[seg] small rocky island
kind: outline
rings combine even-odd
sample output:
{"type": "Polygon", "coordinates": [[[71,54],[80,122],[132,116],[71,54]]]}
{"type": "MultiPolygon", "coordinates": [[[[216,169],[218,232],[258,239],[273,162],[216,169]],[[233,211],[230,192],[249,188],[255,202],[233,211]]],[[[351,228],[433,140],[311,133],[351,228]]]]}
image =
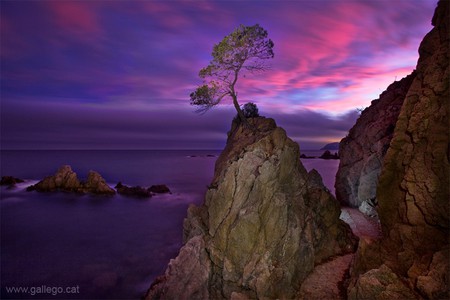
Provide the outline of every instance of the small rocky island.
{"type": "Polygon", "coordinates": [[[98,173],[94,171],[89,171],[86,182],[80,181],[77,175],[69,165],[64,165],[57,171],[55,175],[49,176],[38,182],[38,183],[27,188],[27,191],[49,192],[58,191],[80,193],[84,194],[87,193],[102,195],[115,195],[115,190],[108,186],[102,176],[98,173]]]}
{"type": "MultiPolygon", "coordinates": [[[[170,189],[165,184],[153,185],[147,189],[139,186],[135,186],[131,187],[124,185],[120,182],[115,186],[116,191],[108,185],[103,177],[97,172],[91,170],[88,173],[86,181],[81,181],[69,165],[65,165],[60,167],[54,175],[47,177],[35,184],[28,187],[26,191],[51,192],[66,192],[82,194],[87,194],[111,196],[117,193],[128,197],[145,198],[150,198],[152,195],[157,194],[171,193],[170,189]]],[[[17,183],[24,182],[23,180],[15,178],[11,176],[3,176],[1,184],[5,185],[13,186],[17,183]]]]}

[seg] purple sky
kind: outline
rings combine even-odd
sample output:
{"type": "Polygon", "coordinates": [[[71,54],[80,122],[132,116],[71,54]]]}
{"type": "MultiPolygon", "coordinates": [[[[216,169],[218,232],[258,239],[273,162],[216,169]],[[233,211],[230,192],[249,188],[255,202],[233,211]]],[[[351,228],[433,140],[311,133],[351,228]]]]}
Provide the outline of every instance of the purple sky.
{"type": "Polygon", "coordinates": [[[317,149],[330,142],[339,141],[354,123],[358,115],[356,109],[366,107],[391,83],[407,75],[415,68],[420,41],[431,28],[431,20],[437,0],[362,0],[230,1],[1,1],[1,149],[223,149],[231,120],[235,114],[229,101],[203,115],[194,114],[195,108],[189,105],[189,95],[201,81],[197,72],[209,63],[213,46],[240,24],[249,25],[259,24],[266,29],[274,43],[275,58],[270,61],[271,71],[239,78],[237,88],[240,104],[250,101],[257,103],[261,114],[275,119],[303,149],[317,149]]]}

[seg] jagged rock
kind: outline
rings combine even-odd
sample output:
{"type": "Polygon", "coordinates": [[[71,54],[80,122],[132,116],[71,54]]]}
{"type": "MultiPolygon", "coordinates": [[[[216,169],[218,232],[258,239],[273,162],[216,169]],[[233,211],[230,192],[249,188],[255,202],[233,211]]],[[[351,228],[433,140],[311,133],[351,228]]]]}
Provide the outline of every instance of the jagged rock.
{"type": "Polygon", "coordinates": [[[378,214],[376,210],[376,205],[372,199],[370,199],[362,202],[358,209],[364,214],[370,217],[378,217],[378,214]]]}
{"type": "Polygon", "coordinates": [[[36,184],[27,188],[27,190],[35,190],[41,192],[50,192],[60,190],[60,191],[75,192],[81,192],[81,183],[78,178],[76,173],[73,171],[69,165],[64,165],[59,168],[55,175],[46,177],[42,180],[36,184]]]}
{"type": "Polygon", "coordinates": [[[139,186],[129,187],[119,182],[115,187],[115,188],[119,194],[126,196],[136,197],[143,198],[150,198],[151,194],[149,190],[141,187],[139,186]]]}
{"type": "MultiPolygon", "coordinates": [[[[405,281],[411,290],[420,293],[417,298],[434,299],[450,299],[449,274],[450,251],[449,247],[450,205],[449,201],[450,147],[449,128],[450,70],[449,65],[450,57],[450,1],[439,1],[433,19],[434,28],[426,35],[419,48],[420,57],[416,69],[417,74],[409,89],[397,121],[393,137],[386,155],[377,188],[378,212],[384,237],[374,246],[380,250],[376,253],[370,251],[356,259],[353,270],[352,281],[373,280],[375,276],[372,271],[378,267],[365,268],[364,261],[372,261],[374,256],[379,256],[378,261],[389,268],[398,277],[405,281]]],[[[355,294],[362,285],[350,285],[348,294],[355,294]]],[[[377,292],[364,294],[369,298],[376,298],[377,292]]],[[[382,283],[384,289],[387,285],[382,283]]]]}
{"type": "Polygon", "coordinates": [[[315,171],[308,173],[300,162],[298,145],[287,137],[284,130],[276,126],[274,120],[263,118],[250,118],[248,127],[233,122],[225,149],[217,160],[214,177],[206,195],[204,204],[200,207],[190,206],[184,225],[184,237],[186,242],[176,259],[171,261],[164,277],[160,277],[148,292],[147,299],[173,299],[175,295],[184,299],[216,299],[293,298],[297,293],[301,283],[316,265],[335,255],[353,252],[356,241],[349,227],[339,219],[340,211],[339,204],[323,185],[320,175],[315,171]]]}
{"type": "Polygon", "coordinates": [[[416,285],[418,290],[429,299],[443,299],[448,298],[448,287],[450,270],[449,265],[448,259],[448,255],[450,248],[447,246],[440,251],[436,252],[433,256],[430,266],[426,268],[423,273],[424,275],[417,276],[417,283],[416,285]]]}
{"type": "Polygon", "coordinates": [[[325,159],[339,159],[339,155],[336,153],[332,154],[329,150],[327,150],[318,158],[325,159]]]}
{"type": "Polygon", "coordinates": [[[165,185],[152,185],[148,190],[149,192],[156,193],[171,193],[170,189],[165,185]]]}
{"type": "Polygon", "coordinates": [[[64,165],[57,171],[55,175],[46,177],[38,183],[27,188],[28,191],[51,192],[56,191],[60,191],[82,193],[91,193],[96,194],[111,195],[115,194],[115,191],[109,187],[101,176],[101,175],[94,171],[89,171],[87,181],[83,183],[78,179],[77,174],[73,171],[69,165],[64,165]]]}
{"type": "Polygon", "coordinates": [[[354,288],[352,288],[348,295],[349,300],[371,299],[388,300],[418,299],[414,292],[409,289],[392,270],[383,264],[380,268],[371,270],[360,277],[359,278],[354,288]]]}
{"type": "Polygon", "coordinates": [[[180,250],[179,255],[174,259],[170,260],[167,270],[165,275],[161,277],[153,284],[145,299],[210,299],[209,294],[209,288],[208,284],[211,267],[211,262],[206,251],[204,239],[200,236],[196,236],[188,241],[180,250]]]}
{"type": "Polygon", "coordinates": [[[376,189],[379,175],[381,171],[383,160],[392,138],[396,122],[402,105],[407,92],[417,73],[414,72],[398,82],[393,83],[380,95],[379,99],[372,101],[372,105],[364,110],[354,126],[350,129],[349,133],[340,143],[339,153],[340,155],[340,162],[335,181],[336,198],[344,205],[355,207],[359,207],[365,200],[376,198],[376,189]]]}
{"type": "Polygon", "coordinates": [[[86,193],[98,194],[105,195],[113,195],[115,194],[115,190],[110,187],[109,186],[99,173],[96,172],[91,170],[92,171],[89,171],[87,180],[82,185],[82,191],[86,193]]]}
{"type": "Polygon", "coordinates": [[[12,187],[16,185],[18,183],[23,183],[24,181],[24,180],[17,178],[16,178],[12,176],[2,176],[1,178],[0,185],[6,185],[10,187],[12,187]]]}

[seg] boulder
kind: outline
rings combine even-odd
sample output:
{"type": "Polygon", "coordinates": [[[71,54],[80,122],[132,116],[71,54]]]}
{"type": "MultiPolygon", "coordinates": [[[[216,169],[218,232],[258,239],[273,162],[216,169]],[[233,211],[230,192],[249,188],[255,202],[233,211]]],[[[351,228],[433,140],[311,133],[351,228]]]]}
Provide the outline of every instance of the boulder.
{"type": "Polygon", "coordinates": [[[142,198],[150,198],[151,194],[149,190],[145,188],[143,188],[139,186],[129,187],[119,182],[115,187],[115,188],[119,194],[126,196],[142,198]]]}
{"type": "Polygon", "coordinates": [[[216,162],[214,177],[206,194],[204,203],[201,207],[191,206],[184,224],[184,236],[186,243],[181,249],[177,258],[171,261],[164,275],[153,284],[147,295],[147,299],[173,299],[175,294],[179,299],[200,299],[293,298],[298,292],[302,282],[316,265],[334,256],[354,251],[356,240],[348,226],[339,219],[340,211],[339,204],[323,185],[320,175],[315,170],[308,173],[300,162],[299,148],[273,120],[260,117],[249,119],[249,126],[233,122],[226,146],[216,162]]]}
{"type": "Polygon", "coordinates": [[[348,296],[348,300],[372,299],[387,300],[391,300],[417,299],[416,294],[406,285],[402,281],[394,272],[385,265],[383,265],[377,269],[373,269],[361,276],[359,278],[355,286],[349,291],[348,296]]]}

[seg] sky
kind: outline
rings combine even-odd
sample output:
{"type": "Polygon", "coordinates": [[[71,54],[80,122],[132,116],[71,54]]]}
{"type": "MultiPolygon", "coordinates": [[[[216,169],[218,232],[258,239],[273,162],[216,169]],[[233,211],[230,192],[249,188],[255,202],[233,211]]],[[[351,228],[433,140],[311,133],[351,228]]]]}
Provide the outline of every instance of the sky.
{"type": "Polygon", "coordinates": [[[209,63],[213,46],[240,25],[259,25],[266,29],[274,44],[275,57],[269,61],[270,69],[263,73],[242,75],[237,82],[238,101],[242,104],[250,101],[257,104],[261,115],[273,118],[303,150],[319,149],[326,144],[342,140],[358,117],[358,109],[365,108],[385,90],[389,84],[410,74],[416,66],[420,42],[431,29],[431,21],[437,0],[305,0],[149,1],[43,1],[18,1],[0,0],[1,149],[223,149],[232,118],[237,114],[229,100],[200,116],[189,103],[189,95],[202,82],[197,73],[209,63]]]}

